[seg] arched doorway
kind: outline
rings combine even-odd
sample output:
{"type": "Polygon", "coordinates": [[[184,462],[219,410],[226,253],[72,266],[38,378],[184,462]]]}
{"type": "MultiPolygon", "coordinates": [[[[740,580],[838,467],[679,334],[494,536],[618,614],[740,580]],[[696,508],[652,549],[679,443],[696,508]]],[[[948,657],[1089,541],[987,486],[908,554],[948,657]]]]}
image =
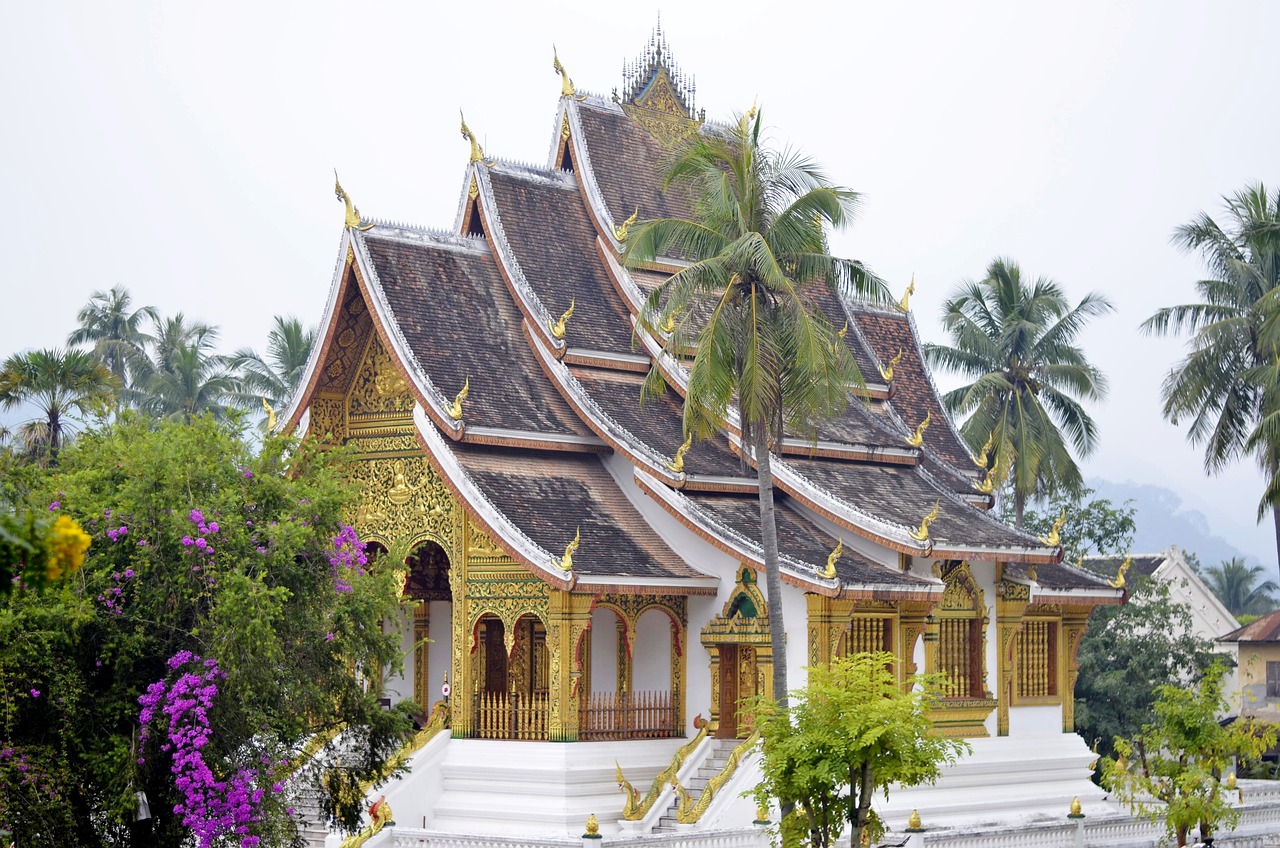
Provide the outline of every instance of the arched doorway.
{"type": "Polygon", "coordinates": [[[442,697],[442,687],[448,678],[451,661],[451,641],[452,597],[450,585],[450,562],[447,553],[437,542],[428,540],[419,545],[404,561],[408,567],[404,596],[417,601],[413,614],[412,639],[410,654],[412,661],[412,698],[424,715],[430,713],[433,703],[442,697]]]}
{"type": "Polygon", "coordinates": [[[732,739],[748,736],[752,730],[750,717],[743,713],[743,707],[758,695],[771,696],[772,650],[769,633],[767,604],[758,586],[755,573],[745,565],[741,570],[733,591],[721,614],[712,620],[702,631],[702,643],[711,655],[712,711],[711,721],[717,738],[732,739]]]}
{"type": "Polygon", "coordinates": [[[525,613],[508,629],[503,621],[491,613],[485,613],[477,620],[474,631],[474,667],[476,671],[474,702],[475,735],[479,738],[502,739],[545,740],[548,734],[550,666],[545,623],[533,614],[525,613]]]}

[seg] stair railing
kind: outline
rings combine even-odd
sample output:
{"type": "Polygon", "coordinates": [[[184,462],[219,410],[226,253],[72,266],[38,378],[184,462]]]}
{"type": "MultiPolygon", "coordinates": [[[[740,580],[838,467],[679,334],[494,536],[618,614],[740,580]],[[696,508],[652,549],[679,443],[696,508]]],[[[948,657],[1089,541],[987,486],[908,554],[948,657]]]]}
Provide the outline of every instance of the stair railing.
{"type": "Polygon", "coordinates": [[[743,757],[756,745],[760,738],[759,733],[755,732],[732,750],[724,767],[708,781],[695,803],[689,804],[687,793],[679,786],[677,777],[671,779],[681,802],[677,809],[677,821],[681,824],[694,824],[704,815],[719,790],[731,779],[743,757]]]}
{"type": "Polygon", "coordinates": [[[623,819],[627,821],[640,821],[646,818],[671,781],[675,779],[681,767],[692,752],[706,739],[709,732],[709,723],[704,721],[693,738],[676,751],[670,764],[656,776],[644,797],[640,799],[639,792],[624,778],[620,765],[616,763],[616,775],[620,790],[624,792],[627,800],[624,804],[623,819]]]}

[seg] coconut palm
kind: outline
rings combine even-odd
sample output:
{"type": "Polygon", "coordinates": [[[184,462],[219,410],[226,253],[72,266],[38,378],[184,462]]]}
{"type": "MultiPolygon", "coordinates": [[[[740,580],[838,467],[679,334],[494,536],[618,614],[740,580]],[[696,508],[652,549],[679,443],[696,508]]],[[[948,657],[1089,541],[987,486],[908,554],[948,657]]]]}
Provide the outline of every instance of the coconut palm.
{"type": "Polygon", "coordinates": [[[1188,439],[1195,445],[1204,444],[1206,472],[1216,473],[1241,456],[1253,454],[1270,482],[1259,509],[1259,517],[1271,507],[1280,552],[1280,489],[1275,482],[1280,466],[1280,425],[1275,414],[1280,407],[1280,381],[1276,380],[1278,335],[1276,324],[1280,300],[1280,191],[1270,195],[1261,183],[1225,198],[1225,228],[1204,212],[1175,231],[1172,241],[1186,251],[1200,253],[1211,276],[1195,284],[1202,302],[1162,308],[1143,323],[1142,330],[1155,335],[1190,333],[1189,352],[1169,373],[1162,386],[1164,416],[1174,424],[1189,421],[1188,439]]]}
{"type": "Polygon", "coordinates": [[[240,384],[225,357],[209,353],[205,347],[197,343],[180,343],[168,353],[164,369],[155,371],[147,381],[145,408],[160,417],[188,420],[198,414],[210,414],[219,419],[225,418],[231,409],[240,384]]]}
{"type": "MultiPolygon", "coordinates": [[[[829,256],[824,226],[842,227],[851,221],[858,196],[853,191],[832,185],[813,161],[789,151],[778,152],[760,145],[760,115],[753,109],[728,128],[698,135],[676,154],[665,178],[665,189],[678,188],[693,199],[693,219],[656,219],[636,225],[624,245],[624,260],[633,267],[677,255],[690,263],[661,284],[649,298],[641,323],[648,329],[675,324],[667,348],[676,352],[693,350],[684,411],[684,433],[700,439],[712,437],[736,416],[745,450],[756,462],[773,659],[773,693],[785,705],[787,697],[786,652],[770,453],[786,429],[811,433],[815,419],[839,411],[847,401],[850,386],[862,382],[856,366],[834,327],[813,307],[812,293],[822,285],[841,293],[884,298],[883,284],[859,262],[829,256]]],[[[663,378],[655,365],[646,382],[646,397],[664,390],[663,378]]]]}
{"type": "Polygon", "coordinates": [[[74,432],[74,414],[87,414],[94,405],[109,400],[120,382],[92,353],[79,350],[44,349],[10,356],[0,366],[0,409],[10,410],[29,403],[39,411],[39,416],[20,425],[17,440],[35,454],[45,456],[56,466],[60,450],[74,432]]]}
{"type": "Polygon", "coordinates": [[[160,321],[158,311],[153,306],[144,306],[131,311],[131,296],[126,288],[118,284],[107,291],[95,291],[88,302],[77,315],[80,326],[68,336],[68,345],[92,345],[93,352],[122,383],[128,383],[132,370],[145,355],[144,347],[152,338],[143,329],[144,318],[156,323],[160,321]]]}
{"type": "Polygon", "coordinates": [[[996,479],[1010,482],[1016,526],[1022,526],[1026,501],[1035,496],[1079,489],[1083,480],[1070,448],[1085,457],[1096,445],[1096,426],[1079,401],[1104,399],[1108,384],[1103,374],[1089,362],[1075,342],[1089,319],[1114,310],[1107,298],[1092,292],[1072,308],[1059,284],[1044,277],[1025,283],[1019,266],[1009,258],[994,259],[982,281],[965,281],[943,305],[943,325],[951,335],[952,345],[925,344],[928,361],[973,381],[944,395],[942,400],[953,414],[967,415],[960,429],[976,453],[987,445],[986,460],[996,479]]]}
{"type": "Polygon", "coordinates": [[[274,324],[268,335],[267,353],[265,357],[250,348],[239,349],[230,358],[230,366],[237,371],[243,388],[238,399],[240,403],[252,408],[261,398],[278,408],[286,404],[302,376],[317,335],[316,328],[306,329],[296,317],[275,316],[274,324]]]}
{"type": "Polygon", "coordinates": [[[1201,574],[1208,586],[1228,610],[1235,616],[1250,614],[1258,615],[1267,613],[1275,609],[1276,603],[1273,593],[1280,590],[1280,585],[1270,579],[1258,582],[1263,570],[1262,566],[1248,566],[1243,558],[1235,557],[1203,570],[1201,574]]]}

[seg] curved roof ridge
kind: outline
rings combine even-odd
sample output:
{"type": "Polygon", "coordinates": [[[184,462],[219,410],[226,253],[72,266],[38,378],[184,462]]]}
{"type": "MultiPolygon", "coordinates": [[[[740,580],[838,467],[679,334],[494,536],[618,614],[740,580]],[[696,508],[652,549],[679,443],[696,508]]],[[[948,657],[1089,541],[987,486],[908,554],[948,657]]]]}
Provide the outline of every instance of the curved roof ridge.
{"type": "Polygon", "coordinates": [[[577,188],[576,182],[568,172],[557,168],[549,168],[525,161],[510,160],[499,158],[494,158],[490,167],[499,173],[541,182],[546,185],[561,188],[577,188]]]}
{"type": "Polygon", "coordinates": [[[439,228],[414,227],[378,221],[373,229],[365,232],[364,236],[430,246],[445,249],[459,249],[473,252],[480,251],[488,252],[488,247],[482,238],[458,234],[450,230],[439,228]]]}

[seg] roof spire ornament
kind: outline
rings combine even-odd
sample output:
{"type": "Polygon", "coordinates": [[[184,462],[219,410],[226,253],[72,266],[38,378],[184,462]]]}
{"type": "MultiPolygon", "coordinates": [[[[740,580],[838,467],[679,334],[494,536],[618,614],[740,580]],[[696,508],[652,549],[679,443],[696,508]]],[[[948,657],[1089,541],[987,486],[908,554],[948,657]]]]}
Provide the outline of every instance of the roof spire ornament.
{"type": "Polygon", "coordinates": [[[335,170],[335,194],[338,199],[344,202],[345,208],[345,227],[366,231],[372,228],[373,224],[364,225],[357,207],[355,207],[349,196],[341,186],[336,169],[335,170]]]}
{"type": "Polygon", "coordinates": [[[573,570],[573,558],[580,546],[580,525],[576,531],[575,536],[566,547],[563,556],[555,562],[560,571],[569,572],[573,570]]]}
{"type": "Polygon", "coordinates": [[[985,469],[987,467],[991,453],[994,447],[994,429],[989,435],[983,447],[979,453],[973,460],[977,467],[985,469]]]}
{"type": "Polygon", "coordinates": [[[463,403],[469,395],[469,375],[464,382],[464,386],[452,402],[446,405],[446,412],[451,419],[459,422],[463,416],[463,403]]]}
{"type": "Polygon", "coordinates": [[[573,316],[576,303],[576,299],[572,298],[569,308],[556,320],[548,322],[550,333],[557,341],[563,341],[566,335],[567,321],[573,316]]]}
{"type": "Polygon", "coordinates": [[[1108,585],[1116,589],[1124,589],[1126,586],[1126,573],[1132,565],[1132,557],[1130,554],[1121,565],[1114,580],[1107,580],[1108,585]]]}
{"type": "Polygon", "coordinates": [[[915,448],[922,448],[924,437],[924,431],[931,425],[931,410],[927,410],[926,416],[919,424],[913,434],[906,439],[907,443],[915,448]]]}
{"type": "Polygon", "coordinates": [[[1040,542],[1048,546],[1055,547],[1059,545],[1061,541],[1060,535],[1066,521],[1065,510],[1065,505],[1058,518],[1053,524],[1048,534],[1038,537],[1040,542]]]}
{"type": "Polygon", "coordinates": [[[899,308],[902,312],[909,312],[909,299],[915,292],[914,274],[913,274],[910,282],[901,299],[898,304],[899,308]]]}
{"type": "Polygon", "coordinates": [[[892,381],[894,377],[894,369],[901,363],[904,353],[900,347],[897,354],[882,367],[878,367],[883,380],[887,383],[892,381]]]}
{"type": "Polygon", "coordinates": [[[561,76],[562,82],[562,97],[572,96],[576,95],[576,90],[574,85],[566,70],[558,58],[558,54],[553,43],[553,70],[561,76]]]}
{"type": "Polygon", "coordinates": [[[469,141],[471,146],[469,163],[485,162],[484,152],[475,135],[466,123],[465,118],[460,109],[461,127],[461,135],[469,141]]]}
{"type": "Polygon", "coordinates": [[[672,461],[667,463],[667,467],[672,471],[676,473],[684,473],[684,459],[686,454],[692,445],[694,434],[690,433],[687,439],[678,447],[675,455],[672,461]]]}
{"type": "Polygon", "coordinates": [[[262,396],[262,404],[267,416],[266,428],[268,433],[272,432],[276,429],[277,423],[277,415],[275,410],[270,404],[265,396],[262,396]]]}
{"type": "Polygon", "coordinates": [[[909,530],[908,533],[911,538],[919,542],[928,542],[930,539],[930,529],[931,525],[937,518],[940,512],[940,499],[935,501],[935,506],[929,513],[925,515],[918,530],[909,530]]]}
{"type": "Polygon", "coordinates": [[[638,218],[638,205],[632,213],[620,226],[613,227],[613,233],[616,239],[620,243],[624,243],[627,239],[630,227],[634,225],[638,218]]]}
{"type": "Polygon", "coordinates": [[[825,569],[823,573],[823,577],[829,579],[833,579],[837,576],[836,571],[836,564],[843,552],[843,539],[839,537],[837,545],[828,556],[825,569]]]}

